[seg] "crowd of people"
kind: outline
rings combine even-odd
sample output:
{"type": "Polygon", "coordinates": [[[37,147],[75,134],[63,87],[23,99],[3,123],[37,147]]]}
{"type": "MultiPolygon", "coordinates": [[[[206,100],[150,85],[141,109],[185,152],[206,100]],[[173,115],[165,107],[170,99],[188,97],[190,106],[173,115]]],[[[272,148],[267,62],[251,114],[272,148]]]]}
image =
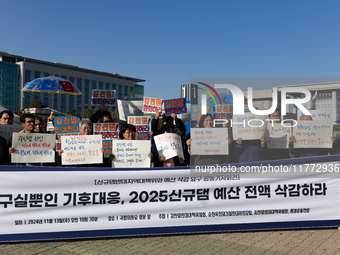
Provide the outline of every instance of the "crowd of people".
{"type": "MultiPolygon", "coordinates": [[[[151,147],[148,155],[154,167],[168,167],[194,165],[208,165],[250,162],[268,160],[279,160],[300,157],[307,157],[324,155],[337,154],[340,148],[340,139],[330,138],[332,142],[332,148],[328,149],[320,148],[294,148],[295,139],[294,135],[289,137],[289,148],[285,149],[268,149],[267,143],[264,136],[251,140],[243,140],[242,137],[234,137],[229,122],[215,128],[228,128],[228,138],[221,137],[220,139],[228,139],[229,152],[228,155],[190,155],[192,142],[184,124],[174,113],[169,116],[163,116],[161,123],[160,120],[161,114],[157,112],[151,122],[151,147]],[[184,154],[184,158],[177,156],[170,158],[160,155],[155,143],[153,137],[166,133],[174,133],[180,136],[182,140],[184,154]]],[[[93,123],[108,123],[113,122],[111,115],[102,104],[96,113],[89,119],[82,119],[79,124],[79,135],[93,135],[93,123]]],[[[43,118],[28,113],[25,113],[20,116],[20,122],[23,129],[19,133],[47,133],[45,127],[43,118]]],[[[12,164],[11,159],[11,154],[16,152],[12,146],[12,139],[6,141],[4,137],[0,136],[0,165],[12,164]]],[[[119,140],[136,140],[136,127],[130,124],[120,125],[119,140]]],[[[201,116],[197,124],[197,128],[213,128],[214,116],[210,114],[206,114],[201,116]]],[[[0,125],[13,125],[14,115],[11,111],[5,110],[0,113],[0,125]]],[[[26,166],[62,166],[61,159],[64,151],[60,150],[55,155],[55,163],[27,163],[26,166]]],[[[103,164],[96,164],[78,165],[82,167],[110,167],[116,155],[112,154],[108,158],[104,158],[104,151],[102,148],[103,156],[103,164]]],[[[279,108],[267,117],[274,123],[281,123],[281,114],[279,108]]],[[[305,115],[299,119],[306,121],[313,121],[311,116],[305,115]]],[[[48,119],[53,121],[53,114],[48,119]]]]}

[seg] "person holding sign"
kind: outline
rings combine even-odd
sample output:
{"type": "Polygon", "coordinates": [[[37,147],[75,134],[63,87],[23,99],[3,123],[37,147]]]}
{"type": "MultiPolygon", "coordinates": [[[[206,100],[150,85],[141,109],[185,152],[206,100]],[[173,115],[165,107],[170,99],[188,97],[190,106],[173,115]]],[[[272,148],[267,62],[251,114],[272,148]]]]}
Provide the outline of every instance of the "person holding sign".
{"type": "MultiPolygon", "coordinates": [[[[93,133],[93,127],[92,123],[90,119],[82,119],[79,123],[79,136],[83,136],[92,135],[93,133]]],[[[80,164],[79,167],[109,167],[108,162],[103,159],[102,163],[84,164],[80,164]]],[[[57,152],[59,156],[57,162],[57,163],[60,167],[62,165],[61,161],[62,163],[61,157],[64,152],[65,151],[61,150],[57,152]]],[[[102,157],[104,157],[104,150],[105,149],[101,148],[102,157]]]]}
{"type": "MultiPolygon", "coordinates": [[[[183,122],[179,119],[175,113],[172,113],[171,116],[167,116],[163,115],[163,125],[168,125],[172,126],[173,130],[173,133],[177,134],[182,137],[184,136],[186,132],[186,128],[183,122]]],[[[157,130],[158,120],[160,113],[156,111],[155,118],[152,119],[151,124],[151,129],[154,137],[155,136],[159,134],[160,134],[160,130],[158,128],[157,130]]]]}
{"type": "MultiPolygon", "coordinates": [[[[291,156],[289,156],[289,151],[286,147],[286,149],[278,148],[278,149],[274,147],[273,149],[268,150],[268,154],[266,158],[266,159],[271,160],[287,159],[291,156]]],[[[277,124],[281,122],[281,111],[277,108],[274,112],[269,115],[268,114],[268,118],[270,121],[271,122],[267,125],[276,125],[273,123],[277,123],[277,124]]]]}
{"type": "MultiPolygon", "coordinates": [[[[37,133],[34,131],[35,125],[35,116],[32,114],[22,114],[20,117],[21,126],[24,128],[23,130],[18,133],[37,133]]],[[[12,137],[9,143],[9,154],[11,154],[15,152],[15,150],[12,146],[12,137]]],[[[26,163],[26,166],[42,166],[42,163],[26,163]]],[[[56,148],[54,147],[53,146],[52,151],[56,151],[56,148]]]]}
{"type": "Polygon", "coordinates": [[[98,111],[93,114],[90,119],[92,122],[93,123],[97,123],[95,122],[99,121],[99,123],[109,122],[113,122],[113,120],[109,111],[106,110],[106,108],[105,104],[101,104],[98,111]]]}
{"type": "MultiPolygon", "coordinates": [[[[120,131],[119,136],[119,140],[135,140],[136,134],[136,128],[134,125],[130,124],[127,124],[121,128],[120,131]]],[[[114,154],[111,154],[109,158],[111,162],[114,160],[115,156],[114,154]]],[[[148,157],[149,157],[151,161],[153,157],[152,153],[148,153],[148,157]]]]}
{"type": "MultiPolygon", "coordinates": [[[[151,148],[151,150],[153,157],[154,166],[157,167],[171,167],[184,165],[185,161],[182,157],[176,156],[167,159],[165,155],[160,156],[157,148],[156,143],[154,143],[151,148]]],[[[163,125],[159,130],[159,135],[170,133],[173,133],[173,126],[166,124],[167,125],[163,125]]],[[[180,138],[177,134],[178,139],[180,139],[180,138]]],[[[166,148],[169,145],[165,145],[166,148]]]]}
{"type": "MultiPolygon", "coordinates": [[[[330,138],[332,144],[332,148],[317,148],[317,143],[314,148],[295,148],[294,144],[296,143],[296,139],[293,134],[289,139],[289,154],[291,158],[304,157],[310,157],[327,155],[332,154],[337,154],[338,149],[337,148],[337,144],[334,143],[334,138],[332,135],[330,138]]],[[[303,115],[300,117],[300,121],[313,121],[313,118],[309,115],[303,115]]]]}

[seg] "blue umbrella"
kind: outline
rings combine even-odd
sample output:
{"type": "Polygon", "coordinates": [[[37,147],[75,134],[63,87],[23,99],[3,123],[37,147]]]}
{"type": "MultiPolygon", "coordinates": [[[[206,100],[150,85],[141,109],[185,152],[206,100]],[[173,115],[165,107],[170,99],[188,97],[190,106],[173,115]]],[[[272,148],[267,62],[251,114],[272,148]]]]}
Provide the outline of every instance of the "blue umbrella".
{"type": "Polygon", "coordinates": [[[50,76],[46,77],[38,78],[30,82],[26,83],[24,87],[21,91],[30,92],[56,93],[60,94],[81,95],[82,95],[82,93],[74,84],[67,80],[57,77],[53,76],[50,76]]]}

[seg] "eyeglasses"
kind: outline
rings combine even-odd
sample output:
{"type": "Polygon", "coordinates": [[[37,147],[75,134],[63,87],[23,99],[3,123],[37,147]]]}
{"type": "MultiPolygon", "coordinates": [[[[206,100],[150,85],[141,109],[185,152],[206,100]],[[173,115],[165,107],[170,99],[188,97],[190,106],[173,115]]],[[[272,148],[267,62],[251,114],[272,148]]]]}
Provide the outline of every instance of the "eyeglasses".
{"type": "Polygon", "coordinates": [[[81,127],[81,129],[90,131],[91,129],[92,131],[92,127],[81,127]]]}
{"type": "Polygon", "coordinates": [[[42,126],[44,124],[40,123],[36,123],[38,124],[35,124],[35,126],[42,126]]]}
{"type": "Polygon", "coordinates": [[[135,134],[135,132],[133,131],[126,130],[125,133],[128,134],[135,134]]]}
{"type": "Polygon", "coordinates": [[[25,123],[30,124],[34,124],[34,123],[33,119],[32,121],[25,121],[25,123]]]}

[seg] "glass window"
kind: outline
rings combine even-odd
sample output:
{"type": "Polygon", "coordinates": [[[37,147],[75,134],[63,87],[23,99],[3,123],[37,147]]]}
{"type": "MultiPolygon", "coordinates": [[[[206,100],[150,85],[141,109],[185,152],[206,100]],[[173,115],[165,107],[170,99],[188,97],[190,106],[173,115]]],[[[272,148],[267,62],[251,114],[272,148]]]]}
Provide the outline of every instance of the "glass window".
{"type": "Polygon", "coordinates": [[[124,100],[127,100],[128,98],[128,87],[126,86],[124,86],[124,100]]]}
{"type": "MultiPolygon", "coordinates": [[[[77,113],[80,113],[82,109],[81,104],[81,98],[82,100],[81,96],[82,97],[80,94],[78,97],[77,95],[77,113]]],[[[82,91],[82,79],[77,79],[77,86],[80,91],[82,91]]]]}
{"type": "Polygon", "coordinates": [[[99,89],[103,89],[103,82],[99,82],[99,89]]]}
{"type": "MultiPolygon", "coordinates": [[[[30,105],[30,93],[28,92],[24,92],[24,107],[29,107],[30,105]]],[[[25,83],[30,82],[31,80],[31,71],[26,70],[25,73],[25,83]]]]}
{"type": "Polygon", "coordinates": [[[118,99],[122,99],[122,85],[118,85],[118,99]]]}
{"type": "Polygon", "coordinates": [[[134,98],[134,87],[130,87],[130,100],[133,100],[134,98]]]}
{"type": "Polygon", "coordinates": [[[49,73],[44,73],[44,77],[46,77],[50,76],[49,73]]]}
{"type": "Polygon", "coordinates": [[[108,83],[106,83],[106,90],[110,90],[110,84],[108,83]]]}
{"type": "Polygon", "coordinates": [[[64,113],[66,112],[66,94],[61,94],[61,112],[64,113]]]}
{"type": "Polygon", "coordinates": [[[85,98],[84,97],[85,104],[86,106],[84,107],[88,107],[89,101],[89,80],[85,80],[85,96],[84,94],[85,98]]]}
{"type": "MultiPolygon", "coordinates": [[[[74,104],[74,97],[76,96],[70,95],[69,96],[69,110],[75,109],[74,104]]],[[[74,80],[75,80],[74,78],[70,77],[70,82],[74,84],[74,80]]]]}

